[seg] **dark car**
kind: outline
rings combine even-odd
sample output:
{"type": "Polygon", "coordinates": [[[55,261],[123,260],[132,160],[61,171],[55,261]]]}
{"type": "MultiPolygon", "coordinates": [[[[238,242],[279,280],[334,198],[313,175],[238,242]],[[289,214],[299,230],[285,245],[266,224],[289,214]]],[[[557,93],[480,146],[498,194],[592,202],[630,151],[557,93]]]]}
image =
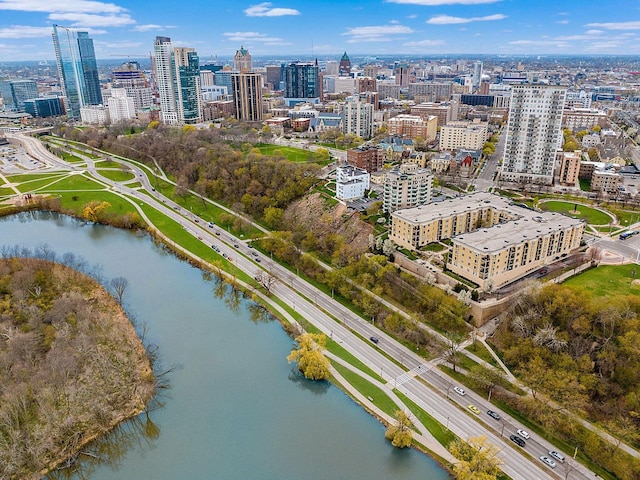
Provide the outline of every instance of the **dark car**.
{"type": "Polygon", "coordinates": [[[488,410],[486,414],[493,418],[497,420],[500,420],[501,417],[500,416],[498,413],[492,410],[488,410]]]}
{"type": "Polygon", "coordinates": [[[377,337],[373,336],[371,338],[370,336],[370,341],[376,344],[380,341],[379,340],[377,337]]]}
{"type": "Polygon", "coordinates": [[[525,440],[518,436],[513,434],[509,437],[511,441],[512,441],[521,447],[525,447],[526,443],[525,440]]]}

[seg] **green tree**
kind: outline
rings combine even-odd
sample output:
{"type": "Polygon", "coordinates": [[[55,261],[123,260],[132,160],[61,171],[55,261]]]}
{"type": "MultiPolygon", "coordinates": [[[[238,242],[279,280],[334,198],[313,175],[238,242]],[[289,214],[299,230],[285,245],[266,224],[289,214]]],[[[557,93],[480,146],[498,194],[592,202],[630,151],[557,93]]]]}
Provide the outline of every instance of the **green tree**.
{"type": "Polygon", "coordinates": [[[468,443],[461,439],[457,440],[450,445],[449,450],[453,456],[457,458],[458,462],[454,467],[454,472],[458,480],[493,480],[497,479],[500,472],[501,461],[497,456],[499,449],[494,445],[487,441],[486,436],[470,437],[468,443]]]}
{"type": "Polygon", "coordinates": [[[283,214],[284,213],[282,209],[275,207],[267,207],[264,211],[264,221],[266,225],[273,229],[277,228],[282,220],[283,214]]]}
{"type": "Polygon", "coordinates": [[[391,441],[392,445],[397,448],[406,448],[411,446],[413,435],[411,428],[412,424],[407,414],[401,410],[397,410],[395,413],[395,417],[396,423],[390,425],[385,432],[385,438],[391,441]]]}
{"type": "Polygon", "coordinates": [[[328,380],[330,377],[330,363],[323,353],[326,345],[326,336],[323,334],[318,334],[304,333],[296,338],[299,348],[293,349],[287,358],[288,362],[298,361],[298,370],[307,378],[313,380],[328,380]]]}

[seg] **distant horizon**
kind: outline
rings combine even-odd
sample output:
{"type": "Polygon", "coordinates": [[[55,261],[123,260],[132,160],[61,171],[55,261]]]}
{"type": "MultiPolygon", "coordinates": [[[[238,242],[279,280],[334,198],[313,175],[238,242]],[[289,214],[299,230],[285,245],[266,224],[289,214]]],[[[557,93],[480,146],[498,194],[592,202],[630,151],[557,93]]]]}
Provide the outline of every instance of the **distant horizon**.
{"type": "Polygon", "coordinates": [[[495,55],[519,56],[584,55],[640,55],[640,4],[635,0],[620,0],[614,5],[604,7],[599,0],[560,3],[550,0],[532,2],[499,0],[337,0],[228,0],[224,2],[193,0],[179,7],[167,0],[0,0],[0,61],[18,59],[37,61],[54,57],[51,39],[52,24],[88,31],[94,42],[96,57],[101,59],[119,55],[145,56],[152,49],[155,35],[169,36],[176,46],[194,47],[202,58],[218,55],[228,57],[243,45],[254,56],[338,55],[344,52],[377,52],[376,55],[462,56],[495,55]]]}

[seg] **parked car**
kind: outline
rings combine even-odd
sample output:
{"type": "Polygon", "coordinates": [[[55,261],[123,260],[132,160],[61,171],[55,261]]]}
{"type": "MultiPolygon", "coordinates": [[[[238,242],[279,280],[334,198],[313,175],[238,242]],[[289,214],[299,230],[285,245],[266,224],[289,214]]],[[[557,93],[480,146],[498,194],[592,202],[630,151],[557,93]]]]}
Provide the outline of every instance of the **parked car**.
{"type": "Polygon", "coordinates": [[[553,468],[557,467],[556,466],[556,462],[550,458],[544,455],[539,457],[541,461],[542,461],[550,467],[553,468]]]}
{"type": "Polygon", "coordinates": [[[519,446],[524,448],[526,444],[525,440],[524,440],[518,436],[513,434],[509,436],[510,440],[517,444],[519,446]]]}
{"type": "Polygon", "coordinates": [[[529,433],[521,429],[518,429],[517,432],[518,435],[525,439],[529,439],[530,437],[529,433]]]}
{"type": "Polygon", "coordinates": [[[379,340],[377,337],[373,336],[371,336],[370,339],[370,341],[376,344],[380,341],[379,340]]]}
{"type": "Polygon", "coordinates": [[[500,416],[498,413],[492,410],[488,410],[486,414],[493,418],[497,420],[500,420],[501,417],[500,416]]]}
{"type": "Polygon", "coordinates": [[[468,405],[468,409],[475,414],[478,415],[480,414],[480,410],[474,405],[468,405]]]}
{"type": "Polygon", "coordinates": [[[560,462],[564,462],[564,455],[556,451],[550,451],[548,452],[549,456],[553,457],[560,462]]]}
{"type": "Polygon", "coordinates": [[[462,396],[466,395],[466,393],[464,389],[458,386],[454,386],[454,391],[460,395],[462,396]]]}

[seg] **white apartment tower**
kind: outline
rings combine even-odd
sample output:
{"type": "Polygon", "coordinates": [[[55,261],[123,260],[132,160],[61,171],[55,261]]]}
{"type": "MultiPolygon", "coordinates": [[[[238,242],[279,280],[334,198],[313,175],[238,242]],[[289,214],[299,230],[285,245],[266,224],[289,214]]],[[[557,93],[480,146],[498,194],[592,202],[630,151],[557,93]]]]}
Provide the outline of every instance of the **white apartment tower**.
{"type": "Polygon", "coordinates": [[[480,61],[475,61],[473,65],[472,85],[476,90],[480,85],[483,72],[483,63],[480,61]]]}
{"type": "Polygon", "coordinates": [[[501,171],[501,180],[516,182],[524,181],[532,183],[552,184],[557,152],[561,148],[562,136],[562,116],[567,87],[546,85],[528,84],[526,85],[513,85],[509,113],[503,163],[501,171]]]}
{"type": "Polygon", "coordinates": [[[173,53],[173,46],[170,38],[166,37],[157,36],[154,43],[154,67],[156,78],[156,82],[161,108],[162,122],[168,124],[178,124],[178,119],[177,98],[178,94],[177,89],[177,84],[174,77],[175,73],[175,65],[173,53]]]}
{"type": "Polygon", "coordinates": [[[111,96],[108,101],[108,106],[111,122],[115,123],[135,118],[135,106],[134,99],[128,96],[125,88],[113,88],[111,92],[111,96]]]}
{"type": "Polygon", "coordinates": [[[351,133],[364,139],[370,139],[373,135],[373,114],[374,108],[373,104],[361,102],[354,97],[350,97],[342,107],[342,113],[344,118],[343,129],[343,133],[347,134],[351,133]]]}

